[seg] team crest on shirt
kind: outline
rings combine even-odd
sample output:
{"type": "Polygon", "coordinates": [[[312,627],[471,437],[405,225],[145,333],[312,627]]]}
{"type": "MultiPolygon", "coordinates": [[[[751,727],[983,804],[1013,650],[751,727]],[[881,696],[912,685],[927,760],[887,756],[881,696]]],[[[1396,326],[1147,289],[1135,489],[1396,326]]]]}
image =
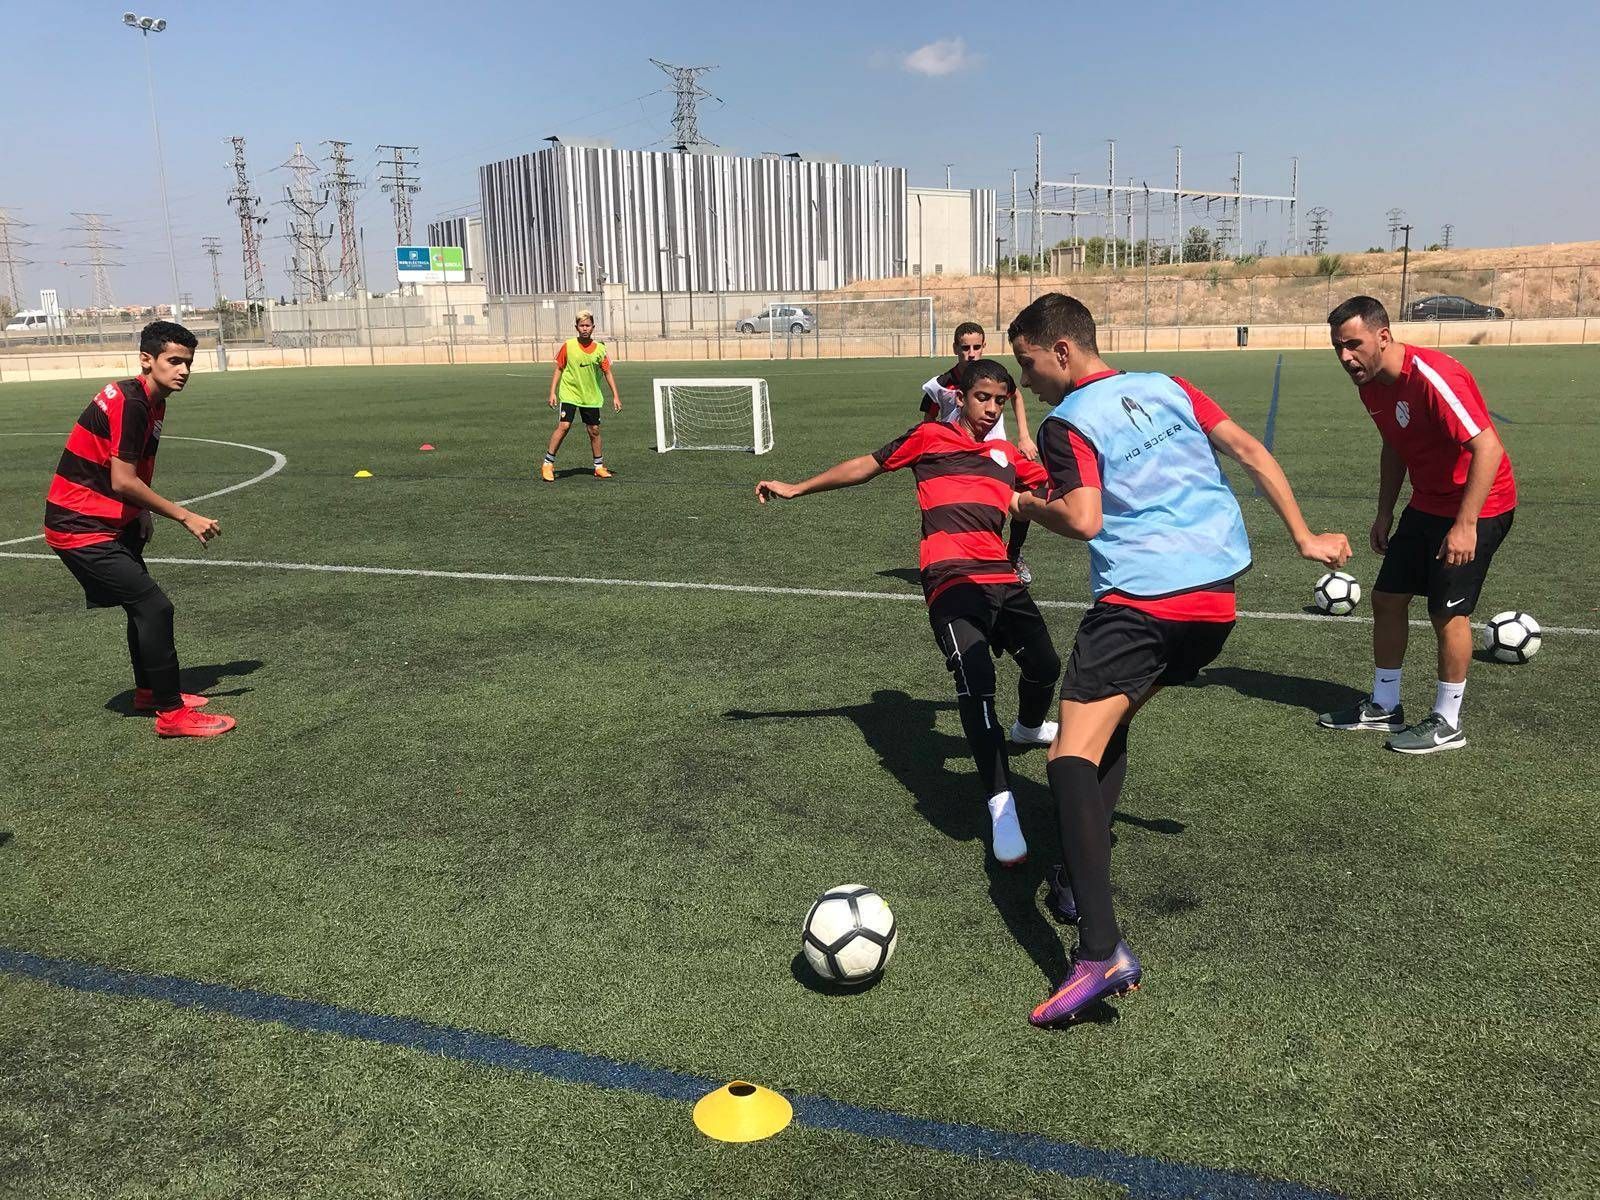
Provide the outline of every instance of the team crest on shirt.
{"type": "Polygon", "coordinates": [[[1003,450],[999,448],[991,448],[988,452],[990,458],[998,465],[1004,469],[1010,466],[1009,459],[1003,450]]]}
{"type": "Polygon", "coordinates": [[[1408,427],[1411,418],[1410,407],[1406,400],[1402,399],[1397,401],[1395,408],[1395,418],[1398,425],[1402,428],[1408,427]]]}
{"type": "Polygon", "coordinates": [[[1139,418],[1143,418],[1147,426],[1153,426],[1153,419],[1135,398],[1124,395],[1120,399],[1124,411],[1137,430],[1139,426],[1139,418]]]}

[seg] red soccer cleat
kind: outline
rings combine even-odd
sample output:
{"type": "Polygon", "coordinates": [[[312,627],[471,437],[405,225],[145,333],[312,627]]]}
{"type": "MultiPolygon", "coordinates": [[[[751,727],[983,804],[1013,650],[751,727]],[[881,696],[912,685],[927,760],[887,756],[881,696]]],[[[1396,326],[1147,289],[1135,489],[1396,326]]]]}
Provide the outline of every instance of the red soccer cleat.
{"type": "Polygon", "coordinates": [[[161,737],[214,737],[232,730],[236,724],[235,718],[216,714],[207,714],[188,708],[180,708],[157,714],[154,726],[156,734],[161,737]]]}
{"type": "MultiPolygon", "coordinates": [[[[134,692],[133,707],[135,712],[156,712],[153,692],[149,689],[136,688],[134,692]]],[[[207,706],[210,698],[202,695],[181,693],[181,699],[184,709],[197,709],[207,706]]]]}

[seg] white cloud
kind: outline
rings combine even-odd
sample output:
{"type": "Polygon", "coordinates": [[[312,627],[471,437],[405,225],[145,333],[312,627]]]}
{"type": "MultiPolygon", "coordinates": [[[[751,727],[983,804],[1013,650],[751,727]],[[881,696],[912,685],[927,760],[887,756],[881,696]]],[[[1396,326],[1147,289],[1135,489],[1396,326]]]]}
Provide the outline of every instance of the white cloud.
{"type": "Polygon", "coordinates": [[[973,65],[978,61],[978,57],[968,51],[963,38],[956,37],[930,42],[905,55],[900,64],[906,71],[931,77],[946,76],[973,65]]]}

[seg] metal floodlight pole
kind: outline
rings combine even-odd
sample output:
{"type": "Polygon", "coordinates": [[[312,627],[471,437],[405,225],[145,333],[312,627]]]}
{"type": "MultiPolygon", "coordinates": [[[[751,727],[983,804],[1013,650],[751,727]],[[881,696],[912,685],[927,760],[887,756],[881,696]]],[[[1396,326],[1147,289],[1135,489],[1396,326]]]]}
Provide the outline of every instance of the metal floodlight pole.
{"type": "Polygon", "coordinates": [[[1150,272],[1151,247],[1150,238],[1150,190],[1147,183],[1144,187],[1145,210],[1144,215],[1144,279],[1143,350],[1148,353],[1149,347],[1150,272]]]}
{"type": "Polygon", "coordinates": [[[147,80],[157,159],[158,177],[173,284],[173,320],[178,320],[181,315],[181,290],[164,168],[164,160],[153,80],[153,67],[147,38],[151,32],[160,33],[166,29],[168,23],[163,19],[137,15],[131,12],[124,12],[122,19],[125,25],[136,30],[141,34],[147,71],[147,80]]]}
{"type": "Polygon", "coordinates": [[[997,234],[995,240],[995,327],[996,331],[1000,330],[1001,308],[1001,247],[1004,239],[997,234]]]}

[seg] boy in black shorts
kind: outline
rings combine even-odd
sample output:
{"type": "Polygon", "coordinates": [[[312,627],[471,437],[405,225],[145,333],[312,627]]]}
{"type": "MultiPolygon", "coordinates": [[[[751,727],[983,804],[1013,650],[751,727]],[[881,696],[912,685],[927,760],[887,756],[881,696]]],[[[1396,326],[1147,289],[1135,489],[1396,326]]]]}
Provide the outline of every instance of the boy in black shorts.
{"type": "Polygon", "coordinates": [[[1002,867],[1020,864],[1028,855],[1008,776],[1006,744],[995,708],[995,654],[1008,651],[1019,666],[1018,715],[1009,739],[1023,745],[1050,745],[1057,725],[1047,719],[1060,664],[1045,622],[1008,559],[1000,535],[1012,495],[1030,489],[1045,489],[1045,471],[1005,441],[985,439],[1015,385],[1008,371],[994,360],[979,360],[966,367],[958,420],[922,422],[874,453],[853,458],[798,484],[761,480],[756,489],[758,500],[787,499],[864,483],[889,470],[912,469],[922,512],[921,577],[933,632],[955,681],[960,717],[991,813],[993,854],[1002,867]]]}
{"type": "Polygon", "coordinates": [[[1127,769],[1129,723],[1162,687],[1191,681],[1220,651],[1235,621],[1234,580],[1250,568],[1250,550],[1239,506],[1217,462],[1215,451],[1230,455],[1248,471],[1284,522],[1303,557],[1331,566],[1343,565],[1351,553],[1344,534],[1311,534],[1281,469],[1268,451],[1195,386],[1163,374],[1115,372],[1099,357],[1093,316],[1078,300],[1053,292],[1035,300],[1012,323],[1008,332],[1024,383],[1054,409],[1040,426],[1038,443],[1051,483],[1047,497],[1019,495],[1013,511],[1065,536],[1088,541],[1094,603],[1081,622],[1062,683],[1059,731],[1050,751],[1049,779],[1058,807],[1067,879],[1056,878],[1049,905],[1058,919],[1079,923],[1079,941],[1070,973],[1030,1017],[1035,1025],[1070,1024],[1100,1000],[1137,988],[1143,970],[1117,929],[1110,888],[1110,822],[1127,769]]]}

